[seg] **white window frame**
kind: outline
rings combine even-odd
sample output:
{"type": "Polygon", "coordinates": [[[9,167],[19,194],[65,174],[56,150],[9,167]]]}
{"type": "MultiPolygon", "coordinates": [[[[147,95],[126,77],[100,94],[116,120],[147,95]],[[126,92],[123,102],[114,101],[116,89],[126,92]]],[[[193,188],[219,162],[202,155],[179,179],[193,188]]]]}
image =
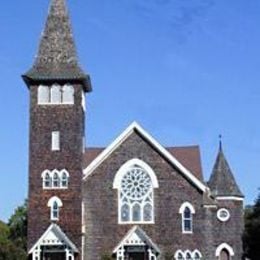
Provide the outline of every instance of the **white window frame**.
{"type": "Polygon", "coordinates": [[[60,131],[52,131],[51,140],[51,150],[54,151],[60,151],[60,131]]]}
{"type": "Polygon", "coordinates": [[[154,172],[150,166],[146,163],[139,159],[135,158],[128,161],[122,166],[120,168],[116,174],[114,179],[113,188],[118,190],[118,223],[121,224],[153,224],[155,223],[154,216],[154,189],[159,187],[157,178],[154,172]],[[141,203],[139,202],[134,202],[130,204],[126,202],[122,201],[121,194],[121,182],[124,176],[132,167],[139,167],[143,169],[149,176],[151,180],[152,186],[151,191],[150,189],[149,194],[151,194],[151,201],[147,202],[144,198],[141,203]],[[145,205],[149,203],[150,204],[152,208],[151,217],[151,221],[145,221],[144,218],[143,213],[145,205]],[[121,209],[124,204],[127,204],[129,207],[129,221],[123,221],[121,217],[121,209]],[[141,210],[140,215],[140,221],[134,221],[132,220],[133,212],[133,206],[135,205],[137,204],[139,205],[141,210]]]}
{"type": "Polygon", "coordinates": [[[64,189],[68,189],[69,185],[69,180],[70,176],[68,171],[65,169],[59,170],[55,169],[51,171],[49,170],[45,170],[43,171],[41,176],[42,178],[42,185],[43,189],[50,190],[64,189]],[[50,181],[50,186],[46,186],[46,175],[49,174],[51,182],[50,181]],[[54,180],[55,182],[54,176],[57,175],[58,179],[58,185],[56,186],[54,186],[54,180]],[[66,184],[64,187],[63,183],[64,179],[63,180],[64,175],[65,174],[67,179],[66,180],[66,184]]]}
{"type": "Polygon", "coordinates": [[[221,222],[225,222],[229,220],[230,218],[230,211],[229,213],[228,209],[224,208],[220,208],[217,212],[217,217],[221,222]],[[226,217],[222,217],[221,214],[223,212],[225,212],[227,214],[226,217]]]}
{"type": "Polygon", "coordinates": [[[216,257],[220,257],[220,255],[221,251],[225,249],[226,251],[227,249],[227,251],[232,258],[235,254],[233,249],[230,245],[226,243],[223,243],[221,244],[217,247],[215,255],[216,257]]]}
{"type": "Polygon", "coordinates": [[[64,169],[60,171],[60,178],[61,182],[60,183],[60,187],[64,189],[64,188],[68,188],[69,178],[69,172],[68,174],[67,170],[64,169]],[[65,181],[66,184],[64,186],[63,183],[65,181]],[[64,180],[64,175],[66,177],[64,180]]]}
{"type": "Polygon", "coordinates": [[[61,86],[57,84],[53,84],[50,89],[50,103],[53,105],[58,105],[62,103],[62,88],[61,86]],[[55,99],[58,98],[58,100],[55,99]]]}
{"type": "Polygon", "coordinates": [[[200,251],[197,249],[192,252],[189,250],[184,251],[180,250],[177,250],[174,256],[174,258],[175,260],[179,260],[178,256],[179,258],[180,254],[183,259],[181,260],[186,260],[187,258],[187,254],[190,254],[191,258],[189,259],[193,259],[191,260],[195,259],[195,255],[198,254],[200,259],[202,259],[202,255],[200,251]]]}
{"type": "Polygon", "coordinates": [[[55,196],[51,198],[50,198],[47,205],[50,209],[50,220],[54,221],[58,221],[60,217],[60,209],[63,205],[62,201],[56,196],[55,196]],[[55,208],[55,212],[57,213],[57,216],[54,216],[54,205],[57,204],[57,211],[55,208]]]}
{"type": "Polygon", "coordinates": [[[47,170],[44,170],[42,173],[41,178],[42,176],[42,185],[44,189],[50,189],[52,186],[52,175],[51,171],[47,170]],[[49,175],[50,183],[50,185],[48,186],[46,186],[46,177],[47,173],[49,175]]]}
{"type": "Polygon", "coordinates": [[[74,103],[74,95],[75,91],[73,85],[69,84],[65,84],[62,88],[62,104],[71,105],[75,104],[74,103]],[[68,100],[67,101],[63,101],[65,100],[65,96],[66,96],[68,100]]]}
{"type": "Polygon", "coordinates": [[[45,105],[50,103],[50,88],[48,86],[44,85],[39,85],[37,91],[37,103],[40,105],[45,105]],[[43,94],[47,94],[47,95],[46,99],[43,99],[43,95],[42,97],[43,91],[45,91],[47,92],[43,94]]]}
{"type": "Polygon", "coordinates": [[[186,234],[190,234],[193,233],[193,215],[195,214],[195,210],[193,206],[190,202],[184,202],[181,206],[179,210],[179,214],[181,214],[182,229],[182,233],[186,234]],[[187,220],[191,221],[191,230],[185,230],[185,220],[187,220]],[[185,210],[187,207],[190,211],[191,217],[189,219],[185,218],[185,210]]]}

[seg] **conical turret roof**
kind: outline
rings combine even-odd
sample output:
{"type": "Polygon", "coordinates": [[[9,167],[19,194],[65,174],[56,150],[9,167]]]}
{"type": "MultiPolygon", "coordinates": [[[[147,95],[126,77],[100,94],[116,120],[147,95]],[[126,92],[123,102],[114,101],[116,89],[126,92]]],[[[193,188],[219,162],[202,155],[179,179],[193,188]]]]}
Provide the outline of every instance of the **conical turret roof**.
{"type": "Polygon", "coordinates": [[[44,81],[63,80],[80,81],[83,85],[86,91],[91,91],[91,85],[89,76],[83,72],[78,63],[78,59],[68,12],[66,4],[66,0],[51,0],[48,16],[44,31],[42,35],[37,55],[33,66],[23,77],[27,83],[31,81],[44,81]]]}
{"type": "Polygon", "coordinates": [[[223,151],[222,147],[222,143],[220,141],[220,144],[218,154],[212,172],[208,185],[210,187],[211,191],[214,196],[230,196],[243,197],[243,195],[238,186],[236,182],[233,174],[230,168],[223,151]]]}
{"type": "Polygon", "coordinates": [[[208,183],[209,188],[210,187],[211,191],[214,196],[232,196],[243,197],[243,195],[238,186],[236,182],[233,174],[227,161],[223,152],[222,146],[221,142],[220,144],[219,151],[216,159],[210,179],[208,183]]]}

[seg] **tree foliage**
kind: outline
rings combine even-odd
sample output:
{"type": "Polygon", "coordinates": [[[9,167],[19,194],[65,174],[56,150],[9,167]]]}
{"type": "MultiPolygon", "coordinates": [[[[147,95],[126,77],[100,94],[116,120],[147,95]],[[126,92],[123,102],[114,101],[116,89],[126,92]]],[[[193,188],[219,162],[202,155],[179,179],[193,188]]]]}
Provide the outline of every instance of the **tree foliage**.
{"type": "Polygon", "coordinates": [[[23,205],[17,208],[7,224],[1,221],[0,222],[0,260],[23,260],[27,259],[26,249],[27,233],[27,205],[26,201],[23,205]]]}
{"type": "Polygon", "coordinates": [[[244,250],[245,256],[246,257],[252,260],[259,260],[260,258],[260,193],[254,205],[252,206],[248,206],[245,210],[245,229],[243,237],[244,250]]]}

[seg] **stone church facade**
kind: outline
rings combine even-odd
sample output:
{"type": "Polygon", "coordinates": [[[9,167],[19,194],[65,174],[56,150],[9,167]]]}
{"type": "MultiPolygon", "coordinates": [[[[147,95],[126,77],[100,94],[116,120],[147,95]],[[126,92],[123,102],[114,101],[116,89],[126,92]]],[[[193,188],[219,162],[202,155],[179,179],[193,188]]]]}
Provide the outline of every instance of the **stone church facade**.
{"type": "Polygon", "coordinates": [[[65,0],[51,0],[48,17],[40,43],[37,56],[31,69],[22,76],[30,92],[30,127],[29,172],[28,249],[29,259],[36,260],[93,260],[113,258],[119,260],[153,260],[164,259],[187,260],[238,260],[242,258],[242,248],[241,237],[243,226],[243,197],[224,155],[221,142],[210,180],[206,183],[203,178],[199,146],[177,147],[164,147],[136,122],[132,123],[115,141],[106,148],[85,147],[84,131],[86,110],[85,105],[85,95],[91,92],[92,88],[90,78],[79,66],[68,13],[65,0]]]}

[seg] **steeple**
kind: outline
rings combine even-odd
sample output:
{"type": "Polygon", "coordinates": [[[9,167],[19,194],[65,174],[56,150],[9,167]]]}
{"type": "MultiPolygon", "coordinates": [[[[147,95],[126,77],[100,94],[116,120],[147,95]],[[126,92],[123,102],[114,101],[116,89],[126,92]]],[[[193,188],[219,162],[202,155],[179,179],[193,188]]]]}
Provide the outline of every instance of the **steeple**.
{"type": "Polygon", "coordinates": [[[73,36],[68,12],[66,4],[66,0],[51,0],[51,3],[47,20],[44,31],[42,35],[37,55],[33,66],[23,77],[28,86],[33,85],[31,84],[44,81],[69,81],[78,82],[82,84],[85,91],[91,91],[91,86],[90,77],[82,71],[78,63],[78,61],[75,44],[73,36]]]}
{"type": "Polygon", "coordinates": [[[243,195],[238,186],[236,182],[232,172],[227,161],[223,152],[222,143],[221,137],[220,136],[219,149],[218,154],[214,165],[210,179],[208,183],[213,195],[216,196],[230,196],[243,197],[243,195]]]}

